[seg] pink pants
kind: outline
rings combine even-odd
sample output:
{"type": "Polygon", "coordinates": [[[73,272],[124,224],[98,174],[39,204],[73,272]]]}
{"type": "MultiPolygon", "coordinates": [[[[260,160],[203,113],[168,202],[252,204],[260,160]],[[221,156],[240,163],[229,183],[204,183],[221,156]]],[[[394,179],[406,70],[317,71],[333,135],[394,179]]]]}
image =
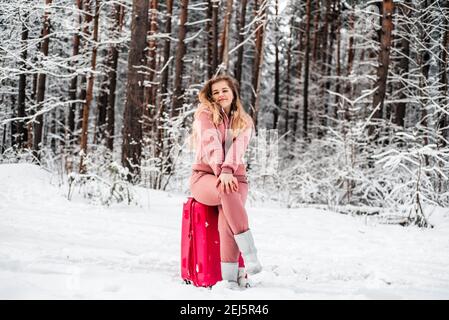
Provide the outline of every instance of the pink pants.
{"type": "Polygon", "coordinates": [[[244,206],[245,204],[248,192],[248,184],[244,178],[237,177],[239,181],[239,190],[228,194],[220,192],[216,186],[217,178],[215,175],[200,171],[194,171],[190,179],[190,189],[194,199],[206,205],[213,206],[218,206],[219,213],[218,222],[218,227],[220,239],[220,253],[222,262],[238,262],[240,252],[234,238],[234,234],[239,234],[248,230],[248,218],[246,210],[244,206]]]}

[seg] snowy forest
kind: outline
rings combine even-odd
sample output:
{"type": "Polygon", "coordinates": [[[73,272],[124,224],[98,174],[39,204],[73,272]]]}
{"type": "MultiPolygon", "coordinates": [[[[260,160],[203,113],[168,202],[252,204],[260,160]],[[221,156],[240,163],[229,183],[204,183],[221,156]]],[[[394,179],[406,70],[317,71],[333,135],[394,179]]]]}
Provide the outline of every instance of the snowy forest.
{"type": "Polygon", "coordinates": [[[257,202],[275,202],[287,208],[309,205],[354,215],[382,215],[389,223],[430,227],[427,218],[433,207],[449,207],[449,99],[448,94],[449,0],[240,0],[165,0],[0,0],[0,163],[34,163],[58,175],[71,193],[78,192],[98,203],[133,202],[134,186],[187,193],[193,155],[187,144],[199,91],[206,80],[220,74],[229,74],[239,82],[242,102],[255,123],[257,134],[250,145],[247,157],[250,197],[257,202]]]}

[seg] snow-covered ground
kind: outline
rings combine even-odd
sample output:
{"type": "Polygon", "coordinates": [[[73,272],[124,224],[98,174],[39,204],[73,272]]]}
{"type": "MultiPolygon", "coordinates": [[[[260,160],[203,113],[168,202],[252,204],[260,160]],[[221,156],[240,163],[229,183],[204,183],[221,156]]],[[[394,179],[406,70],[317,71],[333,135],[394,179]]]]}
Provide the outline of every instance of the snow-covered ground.
{"type": "Polygon", "coordinates": [[[264,271],[252,277],[253,287],[242,292],[215,286],[212,290],[183,284],[180,275],[180,244],[181,210],[185,195],[142,189],[138,189],[141,206],[114,205],[110,207],[94,206],[75,194],[72,201],[67,200],[67,187],[57,187],[57,178],[36,166],[23,164],[2,164],[0,168],[0,299],[449,299],[449,210],[438,209],[429,217],[434,229],[423,229],[380,224],[374,221],[315,209],[287,209],[247,204],[248,213],[264,271]]]}

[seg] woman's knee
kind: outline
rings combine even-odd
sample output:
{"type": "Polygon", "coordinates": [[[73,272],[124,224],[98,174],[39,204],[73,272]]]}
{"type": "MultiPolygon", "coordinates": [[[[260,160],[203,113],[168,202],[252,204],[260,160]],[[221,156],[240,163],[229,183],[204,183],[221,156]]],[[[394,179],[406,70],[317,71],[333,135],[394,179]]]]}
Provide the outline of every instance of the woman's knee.
{"type": "Polygon", "coordinates": [[[194,199],[206,205],[213,206],[220,204],[220,199],[218,195],[218,191],[213,184],[213,180],[209,175],[205,175],[191,184],[190,187],[191,192],[194,199]]]}

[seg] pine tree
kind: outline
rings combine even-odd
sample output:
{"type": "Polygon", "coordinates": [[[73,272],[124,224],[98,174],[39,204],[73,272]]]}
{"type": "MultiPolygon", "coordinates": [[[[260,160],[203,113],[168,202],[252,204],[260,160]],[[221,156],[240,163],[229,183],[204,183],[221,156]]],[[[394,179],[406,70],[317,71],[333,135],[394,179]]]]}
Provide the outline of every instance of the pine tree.
{"type": "Polygon", "coordinates": [[[129,170],[128,180],[132,180],[133,176],[137,178],[140,171],[140,166],[142,147],[142,113],[144,106],[144,75],[140,71],[142,66],[146,64],[146,58],[145,49],[147,44],[148,16],[149,3],[145,0],[133,0],[131,31],[131,43],[128,60],[128,75],[126,91],[126,102],[123,119],[122,165],[129,170]]]}

